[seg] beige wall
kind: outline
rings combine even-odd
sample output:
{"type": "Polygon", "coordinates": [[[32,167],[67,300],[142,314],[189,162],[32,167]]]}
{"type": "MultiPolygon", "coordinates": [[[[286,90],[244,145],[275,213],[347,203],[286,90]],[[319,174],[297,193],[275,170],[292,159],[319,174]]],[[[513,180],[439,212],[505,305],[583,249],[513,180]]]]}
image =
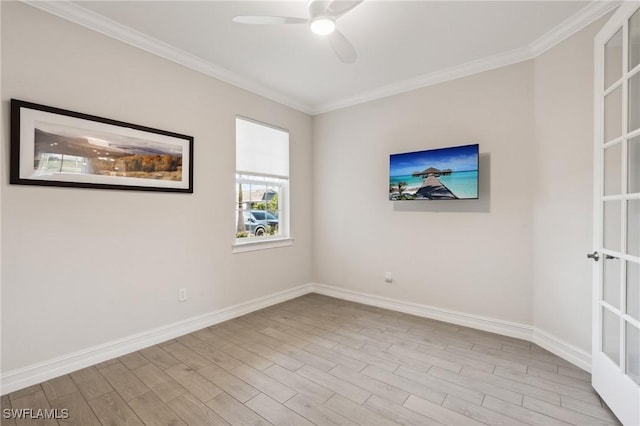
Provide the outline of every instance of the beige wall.
{"type": "MultiPolygon", "coordinates": [[[[592,38],[602,24],[601,20],[536,59],[330,113],[311,117],[16,2],[2,2],[2,87],[3,123],[9,123],[8,100],[12,97],[195,136],[195,191],[193,195],[33,187],[8,185],[6,169],[2,176],[0,205],[2,224],[2,373],[314,281],[405,301],[534,326],[589,352],[591,265],[583,257],[591,248],[592,38]],[[234,120],[236,113],[291,130],[292,247],[231,255],[234,215],[226,201],[234,197],[234,120]],[[469,143],[480,143],[481,198],[477,201],[397,203],[387,202],[388,154],[469,143]],[[188,287],[189,302],[177,304],[177,287],[188,287]],[[383,281],[387,270],[396,278],[391,285],[383,281]]],[[[2,156],[7,159],[9,128],[2,131],[2,156]]]]}
{"type": "Polygon", "coordinates": [[[533,60],[319,116],[314,119],[314,238],[315,278],[318,282],[385,297],[525,324],[589,353],[591,345],[591,264],[584,255],[592,250],[593,37],[606,21],[605,17],[533,60]],[[387,202],[388,154],[470,143],[480,143],[480,201],[387,202]],[[384,282],[384,271],[392,271],[396,279],[391,285],[384,282]]]}
{"type": "MultiPolygon", "coordinates": [[[[8,172],[2,173],[2,368],[5,372],[179,321],[310,282],[311,274],[311,117],[152,55],[17,2],[2,2],[2,99],[5,125],[9,121],[8,99],[15,98],[195,136],[194,194],[182,194],[55,188],[8,185],[8,172]],[[234,196],[235,114],[274,124],[290,130],[293,247],[232,255],[234,215],[232,201],[234,196]],[[178,304],[178,287],[188,288],[189,301],[178,304]]],[[[3,158],[8,154],[8,125],[2,135],[3,158]]]]}
{"type": "Polygon", "coordinates": [[[533,64],[529,61],[319,116],[314,119],[314,241],[315,277],[318,282],[382,296],[468,313],[528,324],[532,321],[532,205],[531,200],[534,146],[533,131],[533,64]],[[480,201],[391,202],[387,200],[389,154],[473,143],[480,144],[480,201]],[[384,282],[384,271],[392,272],[396,279],[391,285],[384,282]]]}
{"type": "Polygon", "coordinates": [[[593,250],[592,212],[593,202],[593,89],[594,37],[608,19],[603,18],[535,59],[536,174],[533,197],[534,203],[534,231],[533,235],[534,259],[534,326],[543,330],[590,353],[591,349],[591,322],[592,262],[586,259],[586,254],[593,250]]]}

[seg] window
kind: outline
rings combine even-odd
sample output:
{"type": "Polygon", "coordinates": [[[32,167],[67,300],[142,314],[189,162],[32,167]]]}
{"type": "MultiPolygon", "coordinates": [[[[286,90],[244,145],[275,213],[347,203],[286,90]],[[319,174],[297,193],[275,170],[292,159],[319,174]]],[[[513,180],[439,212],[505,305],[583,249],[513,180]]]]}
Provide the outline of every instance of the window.
{"type": "Polygon", "coordinates": [[[236,247],[252,245],[257,242],[256,247],[263,248],[272,246],[261,244],[289,241],[288,205],[289,163],[289,135],[288,131],[265,125],[248,119],[237,117],[236,122],[236,169],[235,224],[236,247]]]}

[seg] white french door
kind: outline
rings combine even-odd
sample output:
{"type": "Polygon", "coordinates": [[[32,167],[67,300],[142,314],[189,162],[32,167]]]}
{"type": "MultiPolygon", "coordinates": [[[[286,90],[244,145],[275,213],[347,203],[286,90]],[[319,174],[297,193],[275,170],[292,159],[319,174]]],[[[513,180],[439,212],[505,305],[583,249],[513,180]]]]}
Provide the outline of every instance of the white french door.
{"type": "Polygon", "coordinates": [[[592,385],[624,425],[640,425],[640,2],[623,2],[595,39],[595,74],[594,249],[594,253],[588,256],[594,259],[592,385]]]}

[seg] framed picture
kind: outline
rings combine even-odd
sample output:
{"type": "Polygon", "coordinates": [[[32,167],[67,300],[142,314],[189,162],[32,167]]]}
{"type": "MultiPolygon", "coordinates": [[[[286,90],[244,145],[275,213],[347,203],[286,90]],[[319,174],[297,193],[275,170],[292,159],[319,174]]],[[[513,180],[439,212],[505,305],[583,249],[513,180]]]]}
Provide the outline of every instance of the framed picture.
{"type": "Polygon", "coordinates": [[[62,109],[11,99],[11,149],[10,184],[112,189],[193,193],[193,137],[62,109]]]}

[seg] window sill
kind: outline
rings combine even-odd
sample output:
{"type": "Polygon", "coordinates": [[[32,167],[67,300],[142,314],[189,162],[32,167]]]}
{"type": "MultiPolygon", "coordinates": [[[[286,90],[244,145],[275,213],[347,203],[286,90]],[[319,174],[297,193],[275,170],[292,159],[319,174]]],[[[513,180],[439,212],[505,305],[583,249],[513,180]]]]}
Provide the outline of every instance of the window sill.
{"type": "Polygon", "coordinates": [[[276,238],[278,239],[273,239],[257,241],[253,241],[238,243],[233,244],[232,249],[232,253],[240,253],[252,251],[262,250],[283,247],[289,246],[293,245],[293,238],[276,238]]]}

